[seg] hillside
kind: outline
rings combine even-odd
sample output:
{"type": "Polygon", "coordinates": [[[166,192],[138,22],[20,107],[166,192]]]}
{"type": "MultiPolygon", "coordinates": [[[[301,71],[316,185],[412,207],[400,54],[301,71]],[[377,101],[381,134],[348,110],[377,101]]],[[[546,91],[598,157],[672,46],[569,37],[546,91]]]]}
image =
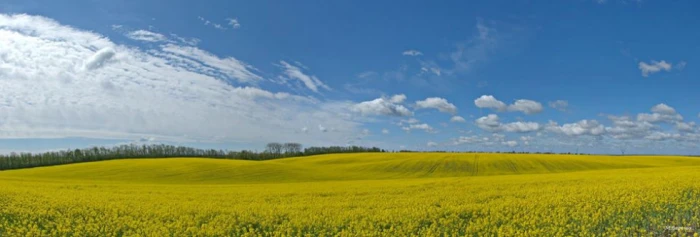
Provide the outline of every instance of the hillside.
{"type": "Polygon", "coordinates": [[[183,184],[192,183],[215,184],[295,182],[346,180],[387,179],[504,175],[567,172],[618,169],[683,166],[700,166],[700,159],[689,157],[655,156],[590,156],[568,155],[504,154],[413,153],[360,153],[358,154],[340,154],[262,161],[223,160],[200,158],[136,159],[105,161],[5,171],[0,172],[0,179],[84,180],[147,183],[160,183],[183,184]]]}

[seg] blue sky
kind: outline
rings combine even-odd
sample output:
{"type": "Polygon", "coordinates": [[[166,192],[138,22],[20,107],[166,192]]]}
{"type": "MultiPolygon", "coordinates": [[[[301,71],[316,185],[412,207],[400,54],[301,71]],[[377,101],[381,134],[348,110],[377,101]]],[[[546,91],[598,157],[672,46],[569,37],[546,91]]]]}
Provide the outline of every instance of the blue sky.
{"type": "Polygon", "coordinates": [[[384,1],[305,1],[301,2],[251,1],[8,1],[0,4],[0,152],[45,150],[131,143],[168,143],[210,148],[261,150],[266,142],[298,141],[306,145],[361,145],[397,149],[434,150],[539,151],[610,153],[652,153],[699,154],[698,68],[694,66],[700,49],[698,3],[694,1],[613,0],[529,1],[384,1]]]}

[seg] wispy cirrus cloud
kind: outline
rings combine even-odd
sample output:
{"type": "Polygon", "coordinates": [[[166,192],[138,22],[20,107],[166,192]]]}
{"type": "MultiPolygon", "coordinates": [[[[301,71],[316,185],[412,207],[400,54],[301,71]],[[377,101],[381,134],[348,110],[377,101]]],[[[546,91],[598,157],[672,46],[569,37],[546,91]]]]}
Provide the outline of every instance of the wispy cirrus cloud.
{"type": "Polygon", "coordinates": [[[304,73],[300,67],[291,64],[284,61],[280,61],[280,68],[284,71],[280,77],[285,84],[292,80],[297,80],[302,83],[305,87],[314,92],[318,93],[320,88],[327,90],[331,90],[331,88],[315,76],[304,73]]]}
{"type": "Polygon", "coordinates": [[[131,39],[140,41],[153,42],[163,42],[168,40],[167,37],[161,34],[145,30],[135,30],[137,31],[132,31],[127,33],[126,36],[131,39]]]}

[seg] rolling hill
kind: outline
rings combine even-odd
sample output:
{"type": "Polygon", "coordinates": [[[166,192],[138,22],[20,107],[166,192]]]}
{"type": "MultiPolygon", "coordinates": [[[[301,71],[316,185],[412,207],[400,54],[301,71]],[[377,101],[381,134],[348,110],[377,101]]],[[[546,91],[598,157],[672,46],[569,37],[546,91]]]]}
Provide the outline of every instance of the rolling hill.
{"type": "Polygon", "coordinates": [[[356,154],[336,154],[263,161],[226,160],[197,158],[139,159],[115,160],[6,171],[0,172],[0,179],[78,180],[141,183],[194,184],[221,184],[296,182],[354,180],[481,176],[555,173],[600,170],[684,166],[700,166],[700,159],[689,157],[661,156],[598,156],[564,155],[508,154],[414,153],[360,153],[356,154]]]}

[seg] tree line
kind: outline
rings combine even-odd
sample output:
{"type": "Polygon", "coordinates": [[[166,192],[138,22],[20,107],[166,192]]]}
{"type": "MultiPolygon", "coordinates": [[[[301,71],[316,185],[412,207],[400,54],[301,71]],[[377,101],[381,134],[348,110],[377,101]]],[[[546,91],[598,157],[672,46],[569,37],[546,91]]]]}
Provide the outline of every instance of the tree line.
{"type": "Polygon", "coordinates": [[[11,153],[7,155],[0,155],[0,170],[18,169],[76,163],[120,159],[155,158],[190,157],[249,160],[266,160],[290,157],[326,154],[357,152],[384,152],[384,150],[374,147],[369,148],[356,146],[344,147],[337,146],[325,147],[311,147],[303,149],[301,144],[295,143],[269,143],[264,152],[258,152],[245,150],[239,151],[234,151],[210,149],[201,149],[189,147],[160,144],[146,145],[139,145],[133,144],[116,146],[111,148],[101,147],[96,147],[81,149],[54,151],[39,153],[11,153]]]}

